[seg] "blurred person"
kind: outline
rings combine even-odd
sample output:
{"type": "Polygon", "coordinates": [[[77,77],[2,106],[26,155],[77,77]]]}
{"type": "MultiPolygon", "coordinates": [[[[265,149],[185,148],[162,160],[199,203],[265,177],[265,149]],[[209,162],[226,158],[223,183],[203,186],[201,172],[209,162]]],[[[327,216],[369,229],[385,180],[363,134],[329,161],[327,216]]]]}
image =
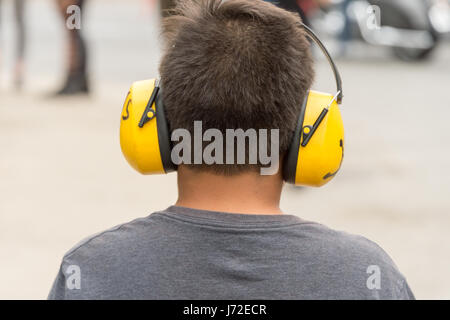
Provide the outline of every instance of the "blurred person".
{"type": "MultiPolygon", "coordinates": [[[[48,299],[414,299],[405,279],[387,254],[376,244],[362,237],[335,230],[281,211],[279,205],[283,184],[281,168],[273,175],[261,175],[259,170],[264,166],[260,163],[246,164],[180,164],[177,169],[178,199],[173,206],[108,230],[85,239],[66,253],[48,299]],[[381,283],[374,289],[367,286],[369,266],[381,272],[381,283]]],[[[305,100],[314,78],[313,62],[305,32],[297,15],[260,0],[187,0],[179,3],[177,14],[163,19],[166,44],[160,65],[161,87],[169,130],[182,129],[193,135],[193,121],[200,120],[205,129],[216,128],[221,132],[228,128],[277,128],[279,132],[279,154],[284,157],[291,143],[305,100]]],[[[122,115],[122,121],[127,121],[132,111],[128,97],[122,115]]]]}
{"type": "Polygon", "coordinates": [[[14,8],[16,25],[17,35],[15,68],[14,69],[14,83],[16,88],[19,89],[22,87],[23,83],[24,65],[25,43],[26,39],[26,35],[24,17],[25,0],[15,0],[14,3],[14,8]]]}
{"type": "Polygon", "coordinates": [[[270,2],[286,10],[293,12],[297,12],[300,16],[304,24],[310,27],[310,22],[308,16],[310,12],[315,10],[318,7],[326,7],[330,5],[331,0],[264,0],[270,2]]]}
{"type": "Polygon", "coordinates": [[[267,0],[265,1],[270,2],[286,10],[293,12],[297,12],[300,16],[304,24],[308,25],[309,26],[310,24],[307,16],[306,11],[310,6],[314,6],[315,2],[314,0],[267,0]]]}
{"type": "MultiPolygon", "coordinates": [[[[308,20],[307,13],[309,10],[313,9],[318,5],[328,5],[331,0],[264,0],[271,3],[277,6],[286,10],[298,13],[303,21],[306,25],[310,25],[308,20]]],[[[178,0],[161,0],[160,3],[161,16],[165,17],[169,16],[171,11],[175,8],[176,2],[178,0]]]]}
{"type": "MultiPolygon", "coordinates": [[[[25,0],[13,0],[14,19],[16,27],[16,42],[15,55],[13,77],[13,82],[16,89],[20,89],[23,84],[24,66],[24,62],[26,34],[24,16],[25,0]]],[[[2,0],[0,0],[0,19],[1,15],[2,0]]],[[[1,49],[0,51],[0,59],[1,57],[1,49]]]]}
{"type": "Polygon", "coordinates": [[[70,15],[67,11],[67,7],[74,5],[79,7],[81,14],[83,14],[83,10],[84,0],[56,0],[60,14],[64,22],[64,27],[67,31],[68,39],[68,53],[66,71],[66,79],[61,89],[55,93],[58,95],[86,94],[89,92],[89,88],[87,76],[87,48],[80,29],[76,28],[70,29],[67,27],[66,22],[70,15]]]}
{"type": "Polygon", "coordinates": [[[351,23],[348,11],[349,6],[352,0],[342,0],[340,7],[344,20],[344,26],[340,34],[339,33],[340,47],[339,51],[340,49],[339,55],[344,56],[346,55],[347,51],[348,45],[352,37],[351,30],[351,23]]]}
{"type": "Polygon", "coordinates": [[[176,4],[176,0],[162,0],[158,3],[160,3],[160,13],[162,17],[166,17],[170,15],[171,10],[173,10],[174,9],[176,4]]]}

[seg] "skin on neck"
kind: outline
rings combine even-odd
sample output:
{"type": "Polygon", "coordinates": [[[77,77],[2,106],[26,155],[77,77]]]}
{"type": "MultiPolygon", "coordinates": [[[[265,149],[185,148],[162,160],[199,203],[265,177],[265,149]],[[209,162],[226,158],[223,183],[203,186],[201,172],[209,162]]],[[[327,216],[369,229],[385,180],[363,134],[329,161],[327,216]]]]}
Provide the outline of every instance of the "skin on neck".
{"type": "Polygon", "coordinates": [[[209,171],[194,170],[184,165],[180,165],[177,170],[178,192],[178,199],[175,205],[202,210],[217,211],[230,213],[253,214],[264,214],[266,215],[283,214],[279,207],[283,181],[280,169],[275,175],[262,175],[258,172],[253,171],[229,176],[219,175],[209,171]]]}

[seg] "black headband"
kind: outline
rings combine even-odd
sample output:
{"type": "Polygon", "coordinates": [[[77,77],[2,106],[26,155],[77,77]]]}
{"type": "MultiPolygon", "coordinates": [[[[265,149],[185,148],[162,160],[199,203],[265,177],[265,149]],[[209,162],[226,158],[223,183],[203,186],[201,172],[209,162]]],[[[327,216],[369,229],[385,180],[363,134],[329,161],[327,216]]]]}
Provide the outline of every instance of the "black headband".
{"type": "Polygon", "coordinates": [[[336,100],[339,105],[342,101],[343,96],[342,85],[342,81],[338,70],[331,56],[324,45],[321,41],[317,36],[309,27],[302,23],[302,26],[304,29],[309,38],[313,40],[319,47],[327,59],[333,71],[336,82],[337,90],[337,95],[336,100]]]}

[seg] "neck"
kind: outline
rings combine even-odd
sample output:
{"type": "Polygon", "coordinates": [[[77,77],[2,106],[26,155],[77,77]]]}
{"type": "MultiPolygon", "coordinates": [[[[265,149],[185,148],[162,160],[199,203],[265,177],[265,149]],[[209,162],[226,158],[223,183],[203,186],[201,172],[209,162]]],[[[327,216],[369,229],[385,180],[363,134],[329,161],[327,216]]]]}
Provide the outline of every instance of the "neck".
{"type": "Polygon", "coordinates": [[[280,173],[264,176],[259,174],[259,172],[248,172],[230,176],[220,175],[207,171],[194,170],[183,165],[178,167],[178,199],[175,205],[202,210],[218,211],[230,213],[255,214],[282,214],[279,205],[283,181],[280,173]]]}

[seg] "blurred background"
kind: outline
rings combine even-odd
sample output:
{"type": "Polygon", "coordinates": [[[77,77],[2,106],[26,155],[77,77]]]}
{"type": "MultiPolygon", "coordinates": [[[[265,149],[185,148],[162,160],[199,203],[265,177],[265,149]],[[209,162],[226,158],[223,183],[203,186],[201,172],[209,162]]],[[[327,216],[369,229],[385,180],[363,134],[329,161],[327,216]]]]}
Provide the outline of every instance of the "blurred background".
{"type": "MultiPolygon", "coordinates": [[[[170,1],[114,0],[0,0],[0,299],[46,299],[65,252],[86,236],[169,206],[176,200],[176,175],[158,176],[142,176],[133,171],[122,156],[119,143],[119,124],[122,104],[132,81],[155,77],[162,47],[159,32],[161,8],[170,7],[170,1]],[[74,3],[81,9],[81,21],[77,21],[77,7],[68,7],[74,3]]],[[[281,206],[285,212],[322,223],[333,228],[363,235],[382,246],[394,260],[418,299],[450,299],[450,188],[450,133],[448,129],[450,77],[450,28],[449,1],[403,0],[377,1],[280,1],[279,5],[299,11],[306,22],[317,31],[335,58],[343,79],[345,97],[342,109],[346,131],[345,161],[337,179],[321,189],[307,189],[285,186],[281,206]]],[[[335,90],[331,70],[315,47],[317,76],[313,89],[331,92],[335,90]]]]}

